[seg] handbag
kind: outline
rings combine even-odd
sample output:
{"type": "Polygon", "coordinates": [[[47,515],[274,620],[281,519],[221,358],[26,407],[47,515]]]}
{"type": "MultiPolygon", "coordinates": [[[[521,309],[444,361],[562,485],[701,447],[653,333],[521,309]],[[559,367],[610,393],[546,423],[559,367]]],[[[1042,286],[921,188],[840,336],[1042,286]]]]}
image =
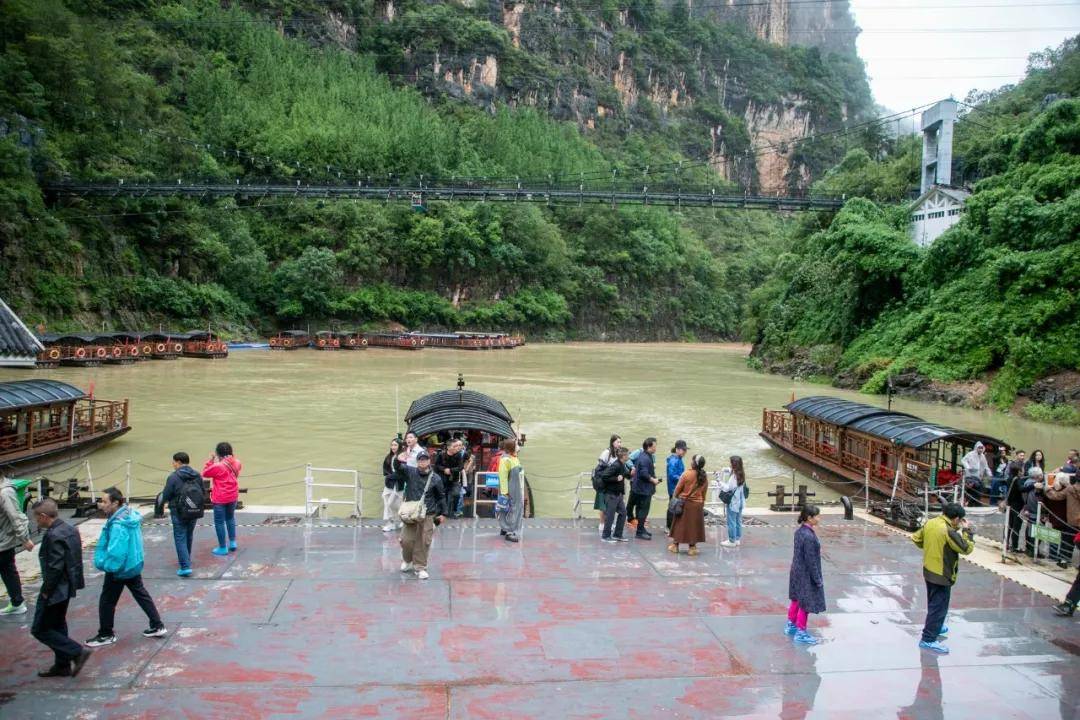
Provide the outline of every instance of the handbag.
{"type": "Polygon", "coordinates": [[[678,517],[682,515],[684,511],[685,499],[681,497],[674,497],[669,503],[669,510],[674,517],[678,517]]]}
{"type": "Polygon", "coordinates": [[[426,494],[430,486],[434,472],[430,472],[420,499],[416,501],[408,501],[401,504],[399,511],[399,518],[402,523],[411,525],[422,522],[426,516],[426,504],[425,500],[426,494]]]}
{"type": "Polygon", "coordinates": [[[497,498],[495,506],[495,513],[510,513],[511,501],[509,495],[500,494],[497,498]]]}

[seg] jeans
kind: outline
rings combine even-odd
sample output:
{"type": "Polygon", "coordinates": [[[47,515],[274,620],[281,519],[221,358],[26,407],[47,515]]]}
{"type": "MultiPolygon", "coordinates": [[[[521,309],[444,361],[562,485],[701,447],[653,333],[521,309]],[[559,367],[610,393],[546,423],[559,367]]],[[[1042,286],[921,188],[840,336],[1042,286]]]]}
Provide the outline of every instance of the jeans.
{"type": "Polygon", "coordinates": [[[614,521],[614,537],[619,538],[623,537],[624,528],[626,520],[626,508],[623,494],[605,493],[605,516],[602,537],[607,539],[612,537],[612,525],[614,521]]]}
{"type": "Polygon", "coordinates": [[[171,513],[171,519],[174,543],[180,569],[191,569],[191,555],[194,532],[197,522],[197,518],[182,521],[176,513],[171,513]]]}
{"type": "Polygon", "coordinates": [[[645,524],[651,508],[651,502],[652,496],[648,495],[631,492],[629,498],[627,505],[627,520],[636,519],[638,524],[637,529],[637,534],[642,534],[646,531],[645,524]]]}
{"type": "Polygon", "coordinates": [[[18,606],[24,602],[20,579],[15,562],[15,558],[16,548],[0,551],[0,576],[9,596],[11,605],[18,606]]]}
{"type": "Polygon", "coordinates": [[[927,615],[921,638],[925,642],[933,642],[937,640],[948,611],[951,593],[951,586],[934,584],[927,582],[927,615]]]}
{"type": "Polygon", "coordinates": [[[31,633],[34,638],[51,648],[55,656],[55,665],[59,667],[70,667],[71,661],[79,657],[82,652],[82,646],[69,637],[66,616],[69,600],[65,600],[51,605],[39,597],[35,609],[35,614],[31,629],[31,633]]]}
{"type": "Polygon", "coordinates": [[[741,540],[741,518],[742,512],[735,512],[728,509],[727,514],[727,521],[728,541],[735,542],[741,540]]]}
{"type": "Polygon", "coordinates": [[[122,579],[117,578],[110,573],[105,573],[101,594],[99,600],[99,635],[112,635],[116,607],[124,588],[127,587],[138,604],[148,618],[151,628],[159,628],[163,626],[161,618],[151,597],[143,585],[141,574],[130,578],[122,579]]]}
{"type": "Polygon", "coordinates": [[[226,547],[226,530],[230,541],[235,542],[236,538],[236,528],[234,515],[237,503],[234,501],[229,503],[219,504],[215,503],[213,506],[213,518],[218,542],[218,546],[222,548],[226,547]]]}

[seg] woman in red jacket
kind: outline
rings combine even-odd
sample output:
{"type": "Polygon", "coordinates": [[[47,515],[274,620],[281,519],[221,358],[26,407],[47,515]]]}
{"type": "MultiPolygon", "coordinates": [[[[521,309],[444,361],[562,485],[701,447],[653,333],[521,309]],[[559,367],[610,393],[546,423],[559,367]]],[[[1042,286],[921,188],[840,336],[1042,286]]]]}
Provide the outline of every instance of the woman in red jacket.
{"type": "Polygon", "coordinates": [[[204,466],[203,477],[211,480],[211,501],[213,505],[213,518],[219,546],[212,550],[214,555],[224,556],[237,550],[235,517],[234,517],[239,491],[238,479],[242,467],[240,461],[233,456],[233,449],[228,442],[220,442],[204,466]],[[228,546],[226,546],[226,533],[228,537],[228,546]]]}

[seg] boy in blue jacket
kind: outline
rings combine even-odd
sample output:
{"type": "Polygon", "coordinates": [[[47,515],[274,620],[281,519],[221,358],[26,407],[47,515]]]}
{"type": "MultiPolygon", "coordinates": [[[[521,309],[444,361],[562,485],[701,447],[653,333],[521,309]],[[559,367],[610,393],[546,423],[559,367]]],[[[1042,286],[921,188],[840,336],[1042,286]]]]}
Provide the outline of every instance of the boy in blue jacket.
{"type": "Polygon", "coordinates": [[[98,501],[98,506],[108,518],[103,528],[95,551],[94,566],[105,573],[99,604],[99,633],[85,643],[89,646],[96,647],[116,643],[113,627],[116,605],[126,586],[149,619],[150,626],[142,633],[144,637],[162,637],[168,633],[151,597],[143,585],[141,574],[144,556],[141,529],[141,515],[126,505],[124,496],[116,487],[110,487],[104,491],[98,501]]]}

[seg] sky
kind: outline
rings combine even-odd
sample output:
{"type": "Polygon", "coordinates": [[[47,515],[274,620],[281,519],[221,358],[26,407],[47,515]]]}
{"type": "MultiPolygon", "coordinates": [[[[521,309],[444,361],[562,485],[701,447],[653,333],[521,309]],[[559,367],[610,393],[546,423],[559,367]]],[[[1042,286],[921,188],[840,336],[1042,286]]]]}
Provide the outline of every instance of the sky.
{"type": "Polygon", "coordinates": [[[1029,53],[1057,46],[1064,40],[1080,33],[1080,0],[850,0],[851,9],[862,32],[857,41],[859,55],[865,62],[876,103],[895,111],[906,110],[951,96],[962,100],[971,89],[990,90],[1022,79],[1029,53]],[[971,32],[991,29],[997,32],[971,32]]]}

